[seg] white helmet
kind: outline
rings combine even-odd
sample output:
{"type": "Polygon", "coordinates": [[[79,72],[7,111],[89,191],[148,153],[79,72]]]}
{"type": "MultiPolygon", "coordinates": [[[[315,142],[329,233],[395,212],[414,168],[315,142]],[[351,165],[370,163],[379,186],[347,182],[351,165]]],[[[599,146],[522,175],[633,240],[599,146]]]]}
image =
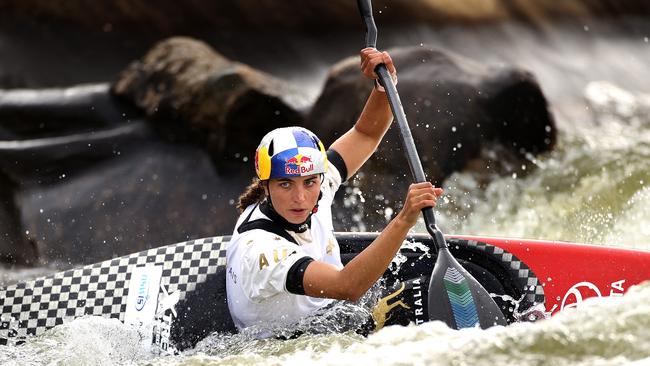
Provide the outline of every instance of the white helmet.
{"type": "Polygon", "coordinates": [[[326,151],[322,143],[314,133],[302,127],[287,127],[275,129],[267,134],[262,140],[256,151],[255,160],[255,166],[257,175],[260,180],[305,176],[315,174],[325,173],[328,164],[326,151]]]}

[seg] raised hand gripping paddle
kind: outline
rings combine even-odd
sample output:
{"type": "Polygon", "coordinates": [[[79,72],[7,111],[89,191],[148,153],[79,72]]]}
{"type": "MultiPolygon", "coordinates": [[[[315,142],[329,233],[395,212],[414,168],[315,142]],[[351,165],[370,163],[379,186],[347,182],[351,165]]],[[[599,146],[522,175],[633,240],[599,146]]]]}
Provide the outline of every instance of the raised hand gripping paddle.
{"type": "MultiPolygon", "coordinates": [[[[478,325],[483,329],[496,325],[508,325],[501,311],[489,294],[458,262],[450,253],[445,238],[436,225],[434,211],[429,207],[422,210],[427,230],[432,237],[437,254],[437,259],[430,279],[428,297],[428,306],[429,320],[442,320],[450,327],[456,329],[474,327],[478,325]]],[[[381,64],[374,70],[379,77],[379,81],[385,89],[388,100],[394,116],[397,121],[411,171],[416,182],[426,182],[422,166],[408,124],[397,90],[393,83],[385,65],[381,64]]],[[[377,29],[373,18],[371,0],[357,0],[359,9],[366,31],[366,47],[376,47],[377,29]]]]}

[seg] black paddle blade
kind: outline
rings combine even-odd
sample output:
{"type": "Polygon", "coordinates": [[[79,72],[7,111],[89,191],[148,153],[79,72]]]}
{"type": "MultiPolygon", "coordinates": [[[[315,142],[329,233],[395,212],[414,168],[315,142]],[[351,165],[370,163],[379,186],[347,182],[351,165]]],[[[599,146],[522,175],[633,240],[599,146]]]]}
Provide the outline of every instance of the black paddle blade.
{"type": "Polygon", "coordinates": [[[488,293],[455,259],[446,248],[439,248],[438,255],[429,285],[428,305],[429,320],[442,320],[450,327],[454,329],[469,328],[479,326],[483,329],[496,325],[507,325],[507,322],[500,309],[488,293]]]}

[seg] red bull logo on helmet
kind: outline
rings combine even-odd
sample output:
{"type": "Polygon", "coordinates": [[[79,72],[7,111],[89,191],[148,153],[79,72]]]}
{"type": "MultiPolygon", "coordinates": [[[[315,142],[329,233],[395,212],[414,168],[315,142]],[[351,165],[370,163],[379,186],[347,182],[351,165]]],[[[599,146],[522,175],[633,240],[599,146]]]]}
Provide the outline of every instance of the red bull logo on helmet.
{"type": "Polygon", "coordinates": [[[306,174],[314,170],[314,165],[311,157],[300,154],[298,154],[286,160],[285,167],[285,173],[289,175],[299,175],[306,174]]]}

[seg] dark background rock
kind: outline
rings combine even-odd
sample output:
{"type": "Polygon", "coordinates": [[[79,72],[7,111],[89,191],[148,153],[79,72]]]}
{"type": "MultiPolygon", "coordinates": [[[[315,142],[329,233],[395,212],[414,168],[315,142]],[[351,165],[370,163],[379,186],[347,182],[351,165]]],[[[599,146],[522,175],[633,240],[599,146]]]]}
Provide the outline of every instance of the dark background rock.
{"type": "Polygon", "coordinates": [[[154,137],[154,132],[143,120],[144,113],[133,105],[131,101],[124,101],[110,93],[110,83],[100,83],[75,86],[64,88],[0,90],[0,169],[21,186],[33,184],[48,184],[59,181],[61,175],[70,175],[100,160],[115,157],[130,144],[154,137]]]}
{"type": "MultiPolygon", "coordinates": [[[[244,29],[253,27],[257,29],[280,28],[307,31],[315,31],[326,29],[332,25],[352,27],[360,24],[355,1],[343,0],[318,1],[310,0],[261,1],[257,0],[220,1],[213,2],[201,1],[178,2],[167,0],[157,1],[154,6],[133,0],[110,1],[104,0],[90,2],[81,0],[5,0],[0,7],[0,12],[9,19],[69,22],[91,28],[131,27],[142,31],[168,35],[199,28],[244,29]]],[[[533,1],[505,0],[487,2],[444,0],[375,0],[373,4],[377,19],[383,24],[426,22],[447,23],[496,21],[511,19],[520,19],[537,22],[558,17],[614,16],[624,14],[648,14],[650,6],[647,2],[636,0],[574,0],[570,1],[540,0],[533,1]]]]}
{"type": "MultiPolygon", "coordinates": [[[[131,79],[121,99],[143,108],[130,121],[109,119],[105,128],[89,113],[90,120],[58,125],[45,133],[25,125],[0,125],[0,144],[21,138],[22,152],[1,163],[13,182],[5,193],[17,198],[15,208],[0,212],[18,212],[18,223],[9,225],[16,238],[29,231],[45,261],[67,259],[86,263],[192,237],[229,234],[237,214],[230,204],[254,174],[251,157],[260,136],[275,127],[301,120],[307,108],[284,98],[296,95],[287,81],[298,82],[300,92],[315,100],[327,67],[356,52],[362,45],[361,28],[354,1],[220,2],[160,2],[144,5],[128,0],[109,2],[11,0],[0,3],[0,88],[69,87],[73,85],[131,79]],[[188,53],[159,55],[148,61],[146,52],[167,37],[181,34],[203,40],[207,45],[178,49],[188,53]],[[223,58],[214,72],[194,73],[190,79],[173,78],[176,56],[186,66],[199,68],[223,58]],[[221,98],[234,84],[241,87],[237,103],[223,102],[217,114],[207,100],[221,98]],[[144,184],[133,183],[155,171],[166,180],[144,184]],[[153,92],[161,100],[142,98],[152,84],[169,88],[153,92]],[[199,202],[184,187],[197,187],[209,195],[199,202]],[[177,194],[187,201],[187,210],[172,197],[177,194]],[[258,77],[272,89],[255,88],[258,77]],[[163,65],[161,72],[151,72],[153,67],[163,65]],[[65,139],[46,142],[40,138],[65,139]],[[186,215],[177,221],[178,211],[186,215]],[[193,109],[200,100],[202,108],[193,109]]],[[[639,40],[646,36],[648,4],[638,1],[499,1],[483,7],[474,2],[441,1],[379,0],[373,2],[380,31],[380,46],[434,44],[459,51],[486,65],[472,65],[451,55],[445,73],[466,67],[471,71],[458,79],[441,77],[436,90],[431,82],[424,84],[432,96],[423,96],[414,63],[400,64],[400,91],[427,173],[440,180],[455,169],[500,169],[498,164],[507,161],[506,172],[521,165],[521,150],[539,152],[553,143],[553,136],[517,127],[542,126],[536,118],[545,118],[535,79],[524,70],[511,67],[520,55],[540,47],[562,55],[568,51],[551,38],[567,29],[576,39],[576,46],[597,38],[593,17],[641,16],[632,22],[622,21],[607,37],[639,40]],[[488,36],[483,37],[485,23],[512,19],[534,24],[524,38],[517,32],[528,25],[511,28],[494,23],[488,36]],[[440,93],[448,87],[456,95],[471,95],[479,86],[490,93],[466,102],[440,93]],[[554,33],[544,33],[556,18],[574,19],[554,33]],[[512,39],[518,40],[513,57],[501,57],[512,39]],[[435,96],[442,113],[434,113],[425,102],[435,96]],[[493,143],[498,154],[483,155],[483,148],[493,143]],[[484,68],[492,60],[507,66],[499,68],[484,68]],[[442,24],[461,24],[455,29],[439,29],[442,24]],[[508,129],[496,129],[496,122],[508,122],[508,129]],[[460,150],[452,137],[463,135],[460,150]]],[[[341,193],[335,226],[339,231],[360,228],[382,230],[385,218],[397,210],[410,175],[394,129],[390,130],[385,147],[341,193]]],[[[338,91],[329,83],[319,101],[321,116],[330,113],[343,117],[333,122],[343,132],[352,125],[371,86],[353,66],[338,91]],[[341,89],[349,99],[336,101],[341,89]]],[[[591,78],[552,57],[548,61],[571,75],[550,86],[556,101],[580,95],[583,79],[591,78]]],[[[331,139],[336,131],[321,124],[313,129],[331,139]]],[[[526,67],[536,62],[531,56],[521,58],[526,67]]]]}
{"type": "Polygon", "coordinates": [[[115,94],[129,100],[145,111],[150,120],[155,121],[170,139],[184,138],[196,141],[207,148],[219,168],[229,167],[242,156],[250,155],[270,126],[276,127],[300,124],[303,119],[301,112],[308,104],[296,89],[286,82],[237,62],[233,62],[220,55],[205,43],[193,39],[176,37],[158,43],[140,60],[132,63],[120,76],[113,89],[115,94]]]}
{"type": "MultiPolygon", "coordinates": [[[[25,127],[19,134],[38,137],[35,121],[48,114],[67,122],[65,111],[70,112],[71,122],[80,111],[102,102],[104,107],[91,114],[87,128],[59,127],[60,136],[0,143],[0,152],[5,158],[4,168],[20,183],[18,206],[23,226],[37,244],[41,261],[92,262],[168,243],[230,232],[237,216],[233,206],[238,196],[253,175],[252,155],[261,137],[272,128],[302,123],[296,91],[282,81],[244,65],[227,60],[203,42],[185,38],[173,38],[155,45],[142,59],[134,62],[122,73],[112,89],[118,98],[95,92],[91,86],[71,100],[64,91],[52,94],[59,97],[23,101],[30,111],[21,117],[25,127]],[[146,121],[121,119],[122,104],[130,102],[145,115],[146,121]]],[[[555,126],[547,108],[546,101],[532,75],[514,68],[491,69],[450,53],[418,47],[391,50],[400,71],[400,92],[427,175],[438,185],[451,173],[465,168],[488,144],[504,144],[525,164],[521,154],[549,151],[555,141],[555,126]]],[[[344,191],[336,205],[348,208],[337,214],[336,230],[359,228],[381,230],[390,214],[383,210],[387,206],[398,210],[410,179],[396,128],[391,128],[378,152],[344,191]],[[366,199],[365,205],[349,205],[351,201],[366,199]]],[[[356,57],[335,65],[323,91],[304,124],[318,134],[327,145],[354,125],[373,83],[360,75],[356,57]]],[[[5,104],[8,111],[16,110],[14,104],[5,104]]],[[[35,92],[34,97],[47,93],[35,92]]]]}
{"type": "Polygon", "coordinates": [[[76,263],[90,263],[165,244],[218,234],[227,234],[226,228],[232,228],[237,217],[234,204],[240,189],[249,181],[235,177],[219,177],[206,154],[195,147],[174,145],[153,141],[134,146],[117,157],[98,163],[84,171],[62,178],[58,184],[42,185],[22,189],[16,196],[24,228],[37,244],[43,262],[54,260],[76,263]]]}
{"type": "Polygon", "coordinates": [[[142,116],[142,112],[133,107],[132,103],[123,102],[109,92],[110,83],[100,83],[74,86],[66,88],[55,88],[35,90],[31,89],[22,89],[0,90],[0,121],[2,121],[2,128],[16,138],[21,140],[60,135],[66,133],[76,133],[120,125],[124,123],[142,116]]]}
{"type": "Polygon", "coordinates": [[[45,138],[21,140],[0,141],[0,168],[10,177],[22,187],[37,184],[47,185],[58,182],[62,176],[73,174],[105,159],[109,159],[118,156],[131,145],[154,138],[154,133],[147,123],[141,120],[136,120],[117,127],[45,138]]]}
{"type": "MultiPolygon", "coordinates": [[[[143,4],[131,0],[86,2],[82,1],[5,0],[0,5],[0,78],[0,88],[65,86],[111,80],[131,61],[138,58],[155,43],[171,36],[184,35],[204,40],[226,57],[275,74],[283,69],[272,64],[289,60],[314,69],[323,65],[310,65],[310,60],[303,53],[313,52],[315,45],[331,50],[335,48],[349,50],[347,55],[354,53],[362,44],[361,27],[354,1],[338,0],[325,2],[296,0],[273,2],[255,0],[206,2],[189,1],[180,3],[165,0],[151,4],[143,4]]],[[[403,39],[396,43],[390,40],[389,33],[404,34],[404,28],[460,25],[470,32],[472,28],[507,21],[520,21],[542,29],[554,27],[551,22],[565,19],[574,20],[580,28],[594,18],[643,17],[650,13],[650,4],[637,0],[577,0],[562,2],[551,0],[520,1],[510,0],[460,2],[453,0],[374,0],[375,18],[381,30],[380,47],[404,45],[403,39]]],[[[322,53],[323,62],[332,63],[345,56],[338,52],[322,53]]]]}
{"type": "Polygon", "coordinates": [[[38,253],[34,244],[27,239],[19,216],[20,214],[15,202],[15,184],[5,175],[0,170],[0,261],[24,265],[31,265],[38,264],[38,253]]]}
{"type": "MultiPolygon", "coordinates": [[[[518,162],[510,165],[518,167],[529,165],[526,155],[550,151],[555,144],[557,131],[549,106],[535,78],[529,72],[512,67],[490,68],[463,57],[439,50],[428,50],[421,47],[390,49],[391,56],[398,67],[400,97],[427,177],[439,186],[452,172],[465,170],[473,160],[481,158],[481,152],[496,145],[503,145],[518,162]]],[[[398,208],[411,180],[411,175],[403,150],[398,128],[394,123],[377,152],[363,167],[357,185],[365,199],[364,220],[369,228],[379,231],[384,223],[384,206],[398,208]]],[[[320,136],[327,146],[354,124],[373,85],[358,72],[358,60],[352,57],[334,66],[321,95],[312,110],[306,125],[320,136]]],[[[497,169],[499,162],[492,163],[493,169],[497,169]]]]}

